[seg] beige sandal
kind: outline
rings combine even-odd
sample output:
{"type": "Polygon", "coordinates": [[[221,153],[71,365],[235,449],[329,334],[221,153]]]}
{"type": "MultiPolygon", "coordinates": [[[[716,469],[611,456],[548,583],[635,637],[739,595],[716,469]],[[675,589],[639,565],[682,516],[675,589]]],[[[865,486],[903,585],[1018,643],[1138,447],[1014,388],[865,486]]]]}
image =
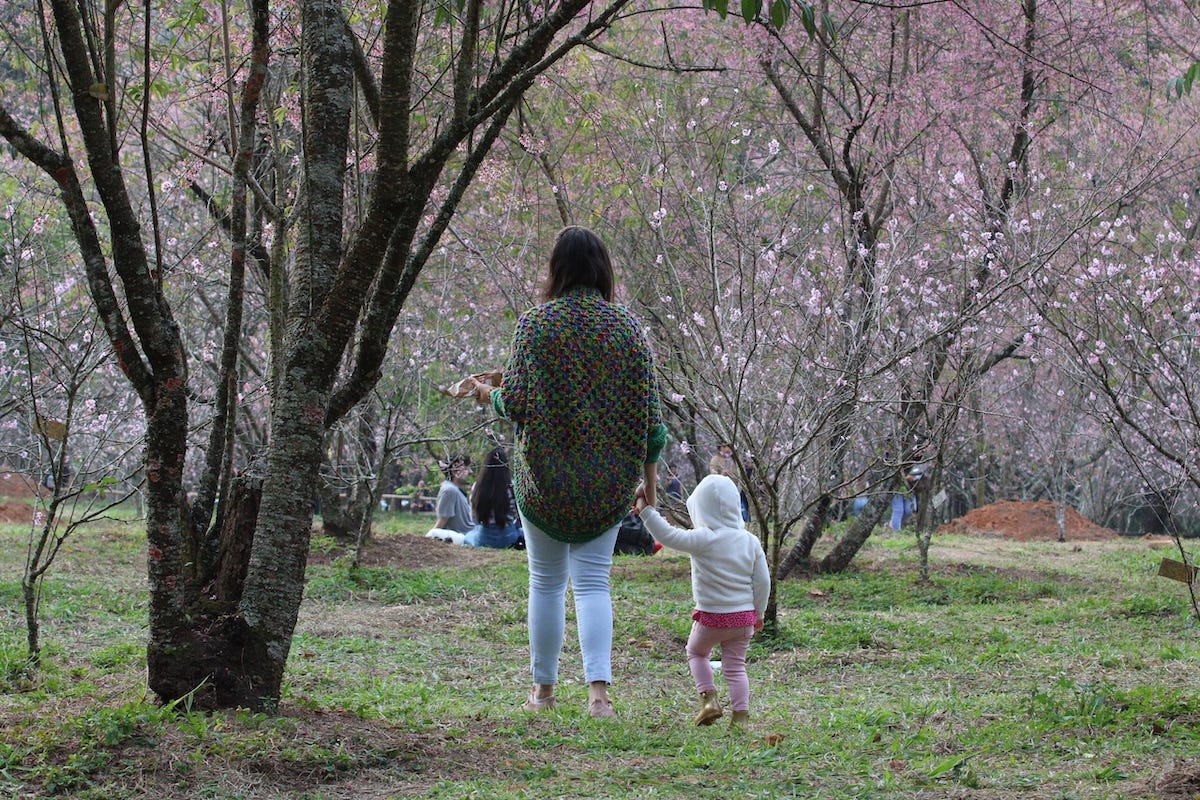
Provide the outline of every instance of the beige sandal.
{"type": "Polygon", "coordinates": [[[589,701],[588,711],[590,716],[594,718],[613,718],[616,716],[611,700],[605,699],[597,698],[589,701]]]}
{"type": "Polygon", "coordinates": [[[538,698],[535,693],[531,691],[526,702],[523,707],[525,711],[538,711],[549,710],[553,708],[555,704],[555,697],[552,695],[542,698],[538,698]]]}

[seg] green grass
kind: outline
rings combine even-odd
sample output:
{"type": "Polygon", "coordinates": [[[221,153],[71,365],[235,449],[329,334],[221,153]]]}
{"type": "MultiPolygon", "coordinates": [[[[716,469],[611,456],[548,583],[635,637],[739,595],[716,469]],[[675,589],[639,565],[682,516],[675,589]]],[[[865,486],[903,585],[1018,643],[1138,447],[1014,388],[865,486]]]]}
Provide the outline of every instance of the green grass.
{"type": "MultiPolygon", "coordinates": [[[[1186,769],[1194,787],[1200,732],[1200,641],[1183,586],[1154,576],[1163,552],[1139,540],[1071,546],[938,536],[931,549],[932,580],[918,581],[912,537],[887,532],[871,540],[848,573],[787,580],[778,587],[781,632],[775,640],[755,639],[749,655],[754,721],[749,731],[692,727],[694,697],[683,651],[691,605],[687,559],[677,554],[619,559],[613,568],[617,721],[588,719],[571,612],[557,710],[536,716],[517,710],[527,689],[526,572],[521,552],[491,552],[461,564],[452,556],[420,570],[376,563],[355,571],[333,541],[318,540],[278,716],[238,711],[209,714],[156,706],[145,687],[146,614],[144,540],[135,523],[106,523],[79,532],[46,582],[42,613],[45,664],[32,679],[26,674],[19,580],[26,530],[0,526],[0,796],[19,798],[489,798],[896,798],[1148,798],[1165,796],[1156,787],[1186,769]]],[[[379,535],[394,544],[425,531],[427,518],[385,514],[379,535]]]]}

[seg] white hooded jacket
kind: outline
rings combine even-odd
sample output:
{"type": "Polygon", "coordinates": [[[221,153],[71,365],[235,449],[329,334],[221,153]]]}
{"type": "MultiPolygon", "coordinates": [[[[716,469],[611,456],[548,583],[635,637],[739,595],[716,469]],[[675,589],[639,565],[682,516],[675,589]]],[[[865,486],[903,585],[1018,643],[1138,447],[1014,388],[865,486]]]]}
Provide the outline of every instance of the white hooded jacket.
{"type": "Polygon", "coordinates": [[[691,554],[693,596],[698,610],[713,613],[733,613],[753,609],[762,621],[770,590],[770,577],[764,552],[757,537],[745,529],[742,518],[739,491],[731,479],[722,475],[708,475],[700,482],[686,503],[695,529],[687,530],[672,526],[651,506],[640,512],[646,528],[663,545],[691,554]]]}

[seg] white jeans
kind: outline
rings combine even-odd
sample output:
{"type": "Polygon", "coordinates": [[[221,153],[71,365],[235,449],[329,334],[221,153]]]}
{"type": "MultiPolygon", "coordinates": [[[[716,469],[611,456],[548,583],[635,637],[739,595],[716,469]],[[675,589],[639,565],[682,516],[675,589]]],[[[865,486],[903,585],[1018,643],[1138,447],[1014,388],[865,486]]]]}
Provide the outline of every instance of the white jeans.
{"type": "Polygon", "coordinates": [[[569,580],[573,590],[580,647],[586,682],[603,681],[612,683],[611,659],[613,620],[609,578],[618,524],[590,542],[569,544],[552,539],[522,515],[529,569],[529,593],[528,616],[531,668],[534,684],[557,685],[558,669],[565,629],[565,595],[569,580]]]}

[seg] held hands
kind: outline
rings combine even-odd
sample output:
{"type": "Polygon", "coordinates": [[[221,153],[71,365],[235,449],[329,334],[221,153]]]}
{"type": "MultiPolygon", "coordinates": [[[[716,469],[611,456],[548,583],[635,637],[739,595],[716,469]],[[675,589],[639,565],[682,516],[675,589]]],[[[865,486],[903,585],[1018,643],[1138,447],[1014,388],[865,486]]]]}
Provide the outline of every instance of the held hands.
{"type": "Polygon", "coordinates": [[[634,512],[639,514],[647,507],[656,505],[656,487],[652,484],[646,484],[644,480],[638,487],[635,494],[634,512]]]}

